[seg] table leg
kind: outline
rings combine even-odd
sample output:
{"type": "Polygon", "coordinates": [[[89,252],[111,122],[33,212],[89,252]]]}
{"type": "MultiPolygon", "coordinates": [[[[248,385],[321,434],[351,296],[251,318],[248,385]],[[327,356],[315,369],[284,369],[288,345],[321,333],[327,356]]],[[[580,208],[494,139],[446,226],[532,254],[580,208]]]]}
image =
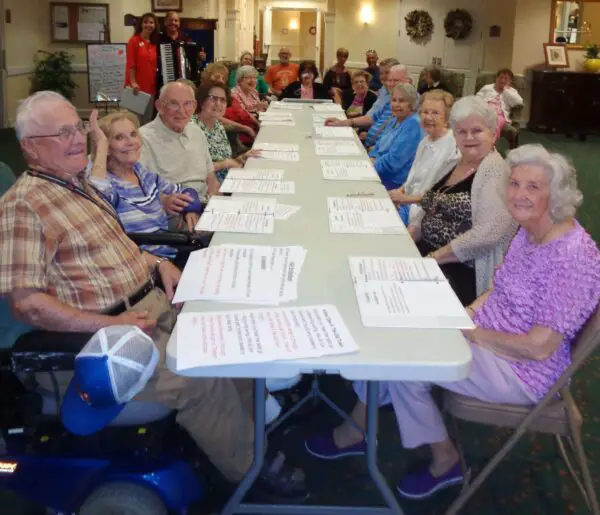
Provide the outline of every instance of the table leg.
{"type": "Polygon", "coordinates": [[[265,423],[266,387],[266,379],[263,378],[254,380],[254,401],[255,407],[254,414],[255,420],[254,443],[254,455],[252,465],[222,511],[222,515],[232,515],[239,512],[242,501],[256,480],[263,466],[266,442],[265,423]]]}

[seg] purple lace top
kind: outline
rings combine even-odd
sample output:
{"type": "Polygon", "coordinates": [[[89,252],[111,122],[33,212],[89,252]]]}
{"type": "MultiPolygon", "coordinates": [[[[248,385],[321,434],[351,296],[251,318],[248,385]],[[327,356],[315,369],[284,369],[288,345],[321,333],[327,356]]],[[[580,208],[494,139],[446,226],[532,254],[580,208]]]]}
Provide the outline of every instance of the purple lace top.
{"type": "Polygon", "coordinates": [[[478,309],[474,320],[477,326],[491,330],[515,334],[527,334],[534,325],[548,327],[564,336],[562,343],[550,357],[544,360],[519,360],[508,361],[516,375],[524,384],[529,392],[539,400],[544,396],[571,362],[570,345],[574,338],[593,312],[600,299],[600,252],[590,235],[575,221],[575,227],[561,237],[543,245],[531,243],[525,230],[520,229],[513,240],[503,262],[494,276],[493,290],[485,303],[478,309]]]}

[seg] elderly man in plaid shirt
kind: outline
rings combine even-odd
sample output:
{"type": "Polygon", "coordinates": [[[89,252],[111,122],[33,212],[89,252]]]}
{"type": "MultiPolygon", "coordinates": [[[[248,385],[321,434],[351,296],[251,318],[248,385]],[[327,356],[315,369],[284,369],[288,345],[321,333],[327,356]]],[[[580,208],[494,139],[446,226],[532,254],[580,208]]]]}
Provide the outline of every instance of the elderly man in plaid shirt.
{"type": "MultiPolygon", "coordinates": [[[[136,325],[152,336],[161,353],[161,362],[140,398],[161,403],[177,411],[177,421],[189,434],[228,480],[235,483],[240,481],[250,466],[253,456],[252,383],[227,379],[193,379],[174,375],[165,366],[165,348],[177,315],[169,303],[180,276],[179,270],[167,260],[142,251],[127,237],[112,206],[90,185],[85,174],[87,159],[86,129],[73,106],[56,92],[39,92],[25,100],[17,110],[16,131],[29,168],[0,200],[0,295],[8,295],[15,317],[35,327],[50,331],[94,332],[103,327],[114,325],[136,325]],[[165,292],[153,286],[152,274],[160,276],[165,292]]],[[[279,453],[269,451],[257,487],[257,493],[283,499],[305,498],[305,486],[302,472],[289,466],[279,453]]]]}

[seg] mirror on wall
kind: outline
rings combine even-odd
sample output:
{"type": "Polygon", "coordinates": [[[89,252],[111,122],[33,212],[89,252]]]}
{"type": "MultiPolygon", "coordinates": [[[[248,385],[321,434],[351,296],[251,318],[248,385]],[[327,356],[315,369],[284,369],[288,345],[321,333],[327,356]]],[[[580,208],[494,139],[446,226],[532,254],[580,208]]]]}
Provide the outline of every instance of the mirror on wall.
{"type": "Polygon", "coordinates": [[[563,43],[576,46],[581,46],[591,43],[600,43],[600,0],[588,0],[574,1],[552,0],[552,8],[551,23],[549,39],[549,43],[563,43]]]}

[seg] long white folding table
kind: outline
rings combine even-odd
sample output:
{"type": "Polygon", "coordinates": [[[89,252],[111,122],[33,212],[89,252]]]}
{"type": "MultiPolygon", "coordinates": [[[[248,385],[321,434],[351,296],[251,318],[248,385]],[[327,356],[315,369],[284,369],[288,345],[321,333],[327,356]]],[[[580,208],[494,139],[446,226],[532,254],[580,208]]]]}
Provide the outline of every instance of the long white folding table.
{"type": "MultiPolygon", "coordinates": [[[[320,165],[321,157],[315,155],[312,130],[314,110],[308,105],[303,105],[302,110],[291,110],[296,126],[268,126],[260,130],[257,141],[273,143],[298,143],[300,148],[300,162],[283,162],[264,160],[250,160],[247,168],[285,168],[284,180],[295,180],[296,194],[279,196],[279,202],[303,206],[300,210],[286,221],[277,221],[274,234],[251,234],[215,233],[212,244],[227,243],[276,246],[299,245],[307,249],[307,256],[299,278],[298,300],[289,305],[335,304],[361,350],[357,354],[310,359],[215,367],[204,367],[182,370],[177,366],[177,326],[173,331],[167,349],[167,363],[172,372],[191,377],[255,378],[255,436],[253,464],[223,510],[223,515],[238,513],[307,515],[312,514],[403,514],[402,510],[377,465],[376,444],[378,407],[377,402],[379,381],[457,381],[467,376],[472,353],[459,330],[367,328],[362,325],[348,266],[348,256],[359,255],[413,257],[420,255],[409,235],[331,234],[328,225],[327,197],[360,196],[387,197],[386,189],[378,182],[348,181],[324,181],[320,165]],[[387,507],[367,507],[247,504],[243,500],[262,468],[265,448],[265,378],[289,378],[302,373],[339,374],[349,380],[367,381],[367,462],[369,472],[387,507]]],[[[205,302],[186,302],[183,312],[196,312],[240,309],[240,305],[205,302]]],[[[358,156],[334,156],[338,159],[356,159],[358,156]]],[[[359,158],[369,159],[362,149],[359,158]]]]}

